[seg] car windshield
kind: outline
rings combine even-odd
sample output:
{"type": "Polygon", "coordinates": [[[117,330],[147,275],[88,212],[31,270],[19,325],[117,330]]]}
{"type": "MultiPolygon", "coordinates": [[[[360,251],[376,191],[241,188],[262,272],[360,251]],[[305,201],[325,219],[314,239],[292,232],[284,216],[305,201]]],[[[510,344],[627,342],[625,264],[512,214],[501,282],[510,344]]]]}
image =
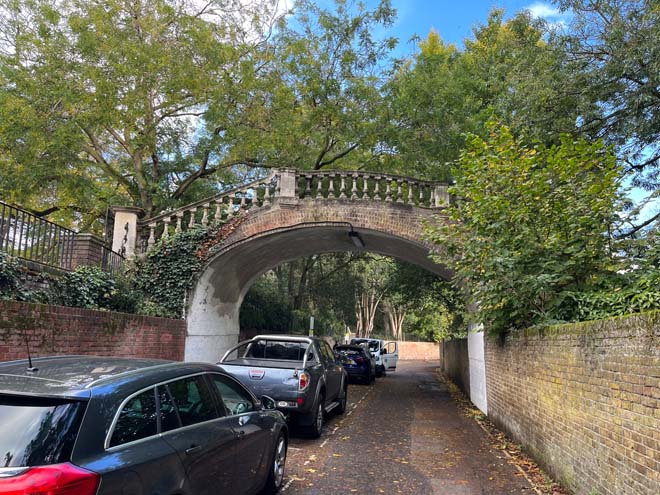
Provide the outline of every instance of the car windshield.
{"type": "Polygon", "coordinates": [[[304,356],[310,344],[306,342],[296,342],[278,341],[260,340],[251,344],[246,356],[255,358],[264,359],[299,361],[303,361],[304,356]]]}
{"type": "Polygon", "coordinates": [[[28,467],[60,463],[70,460],[71,451],[77,435],[86,404],[79,401],[70,401],[57,399],[27,398],[0,395],[0,467],[28,467]]]}

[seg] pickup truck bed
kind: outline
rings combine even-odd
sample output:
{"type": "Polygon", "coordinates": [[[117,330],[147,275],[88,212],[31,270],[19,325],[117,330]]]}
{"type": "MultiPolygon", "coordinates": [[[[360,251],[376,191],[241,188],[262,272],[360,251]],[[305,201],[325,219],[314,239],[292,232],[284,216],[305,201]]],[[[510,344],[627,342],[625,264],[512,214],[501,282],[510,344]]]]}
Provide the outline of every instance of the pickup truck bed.
{"type": "Polygon", "coordinates": [[[218,364],[226,372],[237,378],[258,397],[266,395],[274,399],[278,409],[301,425],[310,427],[314,437],[320,436],[324,415],[334,409],[343,414],[346,407],[348,379],[345,370],[335,360],[334,355],[327,343],[317,338],[309,337],[278,335],[262,335],[241,343],[228,351],[218,364]],[[278,359],[284,356],[294,359],[278,359]]]}

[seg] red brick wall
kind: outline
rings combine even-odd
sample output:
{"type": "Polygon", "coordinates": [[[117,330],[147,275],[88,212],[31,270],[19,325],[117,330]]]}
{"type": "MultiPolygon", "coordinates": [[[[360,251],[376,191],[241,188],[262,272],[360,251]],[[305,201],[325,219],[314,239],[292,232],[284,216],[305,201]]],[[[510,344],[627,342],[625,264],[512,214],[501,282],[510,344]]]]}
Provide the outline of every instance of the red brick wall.
{"type": "Polygon", "coordinates": [[[7,301],[0,301],[0,361],[25,358],[26,354],[25,338],[27,335],[32,356],[75,354],[157,358],[177,360],[183,360],[186,331],[186,321],[66,307],[22,303],[7,301]]]}
{"type": "Polygon", "coordinates": [[[557,478],[561,480],[577,495],[660,495],[660,322],[657,313],[603,321],[553,327],[544,331],[529,331],[507,337],[504,343],[488,340],[485,351],[489,417],[523,446],[557,478]]]}
{"type": "Polygon", "coordinates": [[[439,361],[439,346],[437,343],[429,342],[421,342],[399,341],[398,344],[399,359],[404,360],[428,360],[439,361]]]}

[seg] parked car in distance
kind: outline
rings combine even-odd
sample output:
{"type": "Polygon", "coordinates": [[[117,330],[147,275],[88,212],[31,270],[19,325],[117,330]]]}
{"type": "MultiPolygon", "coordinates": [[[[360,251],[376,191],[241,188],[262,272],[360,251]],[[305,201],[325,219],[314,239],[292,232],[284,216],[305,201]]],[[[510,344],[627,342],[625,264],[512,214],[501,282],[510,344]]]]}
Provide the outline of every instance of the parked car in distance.
{"type": "Polygon", "coordinates": [[[398,361],[398,343],[395,341],[387,342],[381,339],[361,338],[352,338],[350,344],[356,345],[367,344],[376,363],[376,376],[385,376],[387,371],[395,371],[398,361]]]}
{"type": "Polygon", "coordinates": [[[271,398],[256,399],[244,386],[212,364],[171,362],[158,360],[74,356],[34,359],[31,366],[24,360],[0,363],[0,494],[95,495],[140,494],[176,495],[255,494],[265,490],[272,494],[282,486],[289,431],[284,419],[271,398]]]}
{"type": "Polygon", "coordinates": [[[348,374],[349,378],[361,380],[366,383],[374,383],[376,376],[376,369],[375,360],[367,347],[360,345],[337,345],[334,349],[339,361],[342,365],[348,374]]]}
{"type": "Polygon", "coordinates": [[[335,356],[328,343],[319,338],[294,335],[259,335],[238,345],[226,352],[218,364],[221,368],[238,379],[256,395],[267,394],[274,398],[278,409],[300,425],[307,428],[312,437],[317,438],[321,435],[326,414],[333,410],[342,415],[346,410],[348,393],[348,376],[343,367],[336,361],[335,356]]]}

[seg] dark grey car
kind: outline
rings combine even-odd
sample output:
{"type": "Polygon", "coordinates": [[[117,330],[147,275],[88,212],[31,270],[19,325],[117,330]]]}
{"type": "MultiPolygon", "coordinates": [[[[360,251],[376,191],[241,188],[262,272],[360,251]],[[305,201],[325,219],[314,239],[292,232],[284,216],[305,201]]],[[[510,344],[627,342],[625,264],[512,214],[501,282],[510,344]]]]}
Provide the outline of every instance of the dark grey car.
{"type": "Polygon", "coordinates": [[[259,401],[239,382],[211,364],[169,362],[156,360],[89,357],[78,356],[35,359],[30,372],[27,360],[0,363],[0,493],[46,493],[56,495],[190,495],[274,493],[281,487],[287,450],[288,431],[282,414],[274,409],[275,403],[268,396],[259,401]]]}

